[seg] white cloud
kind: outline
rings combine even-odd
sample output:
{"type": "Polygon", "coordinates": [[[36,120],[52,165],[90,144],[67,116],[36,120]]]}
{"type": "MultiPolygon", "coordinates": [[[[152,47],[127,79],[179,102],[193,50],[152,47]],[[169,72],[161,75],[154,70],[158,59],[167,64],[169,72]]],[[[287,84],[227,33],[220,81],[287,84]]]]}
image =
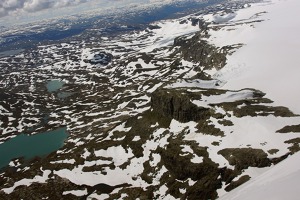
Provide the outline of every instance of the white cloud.
{"type": "Polygon", "coordinates": [[[23,12],[31,13],[47,9],[54,8],[60,8],[70,6],[72,6],[87,2],[92,0],[0,0],[0,17],[2,17],[15,14],[16,13],[25,13],[23,12]]]}

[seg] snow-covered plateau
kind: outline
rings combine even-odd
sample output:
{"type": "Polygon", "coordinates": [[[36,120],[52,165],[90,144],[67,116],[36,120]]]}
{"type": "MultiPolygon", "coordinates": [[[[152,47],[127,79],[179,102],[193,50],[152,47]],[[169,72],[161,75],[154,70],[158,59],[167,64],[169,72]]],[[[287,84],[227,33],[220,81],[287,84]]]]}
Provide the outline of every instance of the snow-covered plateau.
{"type": "MultiPolygon", "coordinates": [[[[183,17],[155,21],[141,30],[129,30],[118,34],[104,35],[96,28],[88,29],[80,35],[63,40],[40,43],[35,48],[25,49],[10,56],[2,55],[0,59],[0,199],[204,199],[298,199],[300,163],[299,155],[300,131],[300,94],[298,90],[300,69],[300,44],[298,38],[300,34],[300,20],[298,16],[299,0],[272,0],[266,1],[250,0],[214,1],[198,11],[183,17]],[[8,147],[13,141],[25,134],[32,140],[32,146],[38,146],[34,138],[54,130],[67,130],[68,136],[61,139],[50,154],[36,155],[29,158],[18,157],[7,158],[13,148],[25,148],[17,151],[28,151],[28,147],[8,147]]],[[[45,147],[54,141],[49,139],[37,141],[45,147]]]]}

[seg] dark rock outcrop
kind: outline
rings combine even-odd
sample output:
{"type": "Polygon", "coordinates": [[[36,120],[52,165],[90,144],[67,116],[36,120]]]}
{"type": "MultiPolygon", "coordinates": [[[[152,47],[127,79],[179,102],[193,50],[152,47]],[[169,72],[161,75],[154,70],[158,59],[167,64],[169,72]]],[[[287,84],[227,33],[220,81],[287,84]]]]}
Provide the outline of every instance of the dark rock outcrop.
{"type": "Polygon", "coordinates": [[[191,99],[188,94],[183,91],[179,90],[171,89],[172,90],[166,89],[161,89],[152,93],[151,104],[152,107],[154,111],[160,114],[164,117],[172,118],[184,123],[190,121],[197,121],[202,119],[206,119],[210,112],[208,108],[199,107],[192,103],[191,104],[191,99]]]}
{"type": "Polygon", "coordinates": [[[112,60],[113,56],[112,54],[104,52],[100,52],[96,54],[95,54],[93,58],[89,60],[87,59],[84,60],[84,62],[94,64],[100,64],[105,66],[109,64],[112,60]]]}
{"type": "Polygon", "coordinates": [[[217,68],[215,69],[220,69],[225,66],[226,62],[227,48],[228,47],[218,48],[210,44],[205,40],[202,39],[203,37],[201,33],[198,33],[190,39],[188,39],[184,36],[175,38],[174,42],[174,46],[179,46],[178,50],[174,51],[177,53],[180,53],[185,60],[193,62],[198,62],[202,67],[203,65],[206,69],[217,68]]]}
{"type": "Polygon", "coordinates": [[[203,20],[204,19],[199,19],[199,20],[198,24],[201,31],[203,32],[207,31],[208,27],[208,23],[203,20]]]}
{"type": "Polygon", "coordinates": [[[293,133],[298,132],[300,132],[300,124],[298,125],[296,125],[286,126],[281,129],[275,132],[280,133],[290,133],[295,132],[293,133]]]}
{"type": "Polygon", "coordinates": [[[119,188],[128,187],[132,185],[125,183],[126,184],[121,184],[113,186],[108,185],[103,183],[99,183],[101,184],[98,184],[94,186],[83,185],[83,186],[88,188],[87,189],[88,194],[83,197],[82,199],[85,199],[94,192],[97,191],[99,193],[103,194],[107,194],[111,193],[114,189],[119,188]]]}
{"type": "Polygon", "coordinates": [[[160,29],[161,27],[157,25],[151,25],[151,23],[148,27],[149,30],[160,29]]]}
{"type": "Polygon", "coordinates": [[[228,149],[223,149],[218,152],[218,154],[220,154],[225,158],[227,159],[230,165],[234,165],[237,170],[247,169],[249,167],[260,167],[258,168],[266,167],[270,166],[272,164],[271,160],[267,158],[268,154],[264,152],[264,151],[260,149],[244,148],[226,148],[228,149]]]}
{"type": "Polygon", "coordinates": [[[162,177],[161,181],[166,183],[167,187],[169,188],[168,192],[173,196],[177,198],[186,199],[216,199],[217,195],[216,189],[221,188],[221,180],[219,177],[219,173],[218,164],[214,163],[209,157],[206,147],[200,147],[195,143],[185,143],[179,138],[177,138],[169,141],[171,142],[164,148],[158,148],[157,151],[161,156],[161,163],[168,169],[168,173],[162,177]],[[191,162],[192,154],[182,155],[182,145],[190,145],[196,155],[203,157],[203,161],[200,163],[195,163],[191,162]],[[189,179],[189,178],[196,182],[191,186],[187,186],[181,185],[182,181],[189,179]],[[185,194],[181,194],[179,191],[179,187],[186,187],[187,189],[185,194]]]}
{"type": "Polygon", "coordinates": [[[229,192],[230,191],[236,188],[241,185],[250,180],[250,176],[246,175],[245,175],[241,177],[236,181],[232,181],[225,189],[225,191],[229,192]]]}
{"type": "Polygon", "coordinates": [[[292,154],[297,152],[300,151],[300,144],[299,146],[300,142],[300,138],[299,137],[297,138],[291,139],[287,141],[283,142],[285,143],[293,145],[288,148],[291,152],[292,154]]]}

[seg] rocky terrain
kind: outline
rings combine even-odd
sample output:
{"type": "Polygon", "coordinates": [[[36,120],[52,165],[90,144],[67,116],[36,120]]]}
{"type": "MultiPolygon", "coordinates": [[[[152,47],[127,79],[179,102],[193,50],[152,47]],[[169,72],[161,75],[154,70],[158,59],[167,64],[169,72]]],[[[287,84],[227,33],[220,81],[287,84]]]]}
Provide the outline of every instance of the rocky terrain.
{"type": "Polygon", "coordinates": [[[84,40],[79,36],[72,39],[52,44],[43,44],[15,55],[0,58],[0,140],[2,144],[22,133],[34,135],[64,127],[67,127],[68,137],[60,149],[48,155],[28,159],[14,158],[6,167],[2,168],[0,175],[0,199],[7,199],[215,199],[230,191],[299,150],[299,116],[286,107],[276,105],[265,93],[254,88],[246,88],[239,90],[232,90],[221,88],[227,83],[213,75],[226,65],[228,56],[234,54],[244,44],[236,43],[224,46],[217,46],[211,43],[209,31],[225,28],[233,29],[239,26],[253,27],[259,23],[263,23],[260,17],[264,13],[255,13],[249,18],[226,24],[238,9],[245,9],[250,6],[243,0],[221,4],[181,18],[155,22],[143,30],[127,32],[120,35],[104,37],[92,31],[84,33],[84,40]],[[53,89],[48,85],[53,83],[60,85],[53,89]],[[208,16],[214,16],[214,20],[208,20],[208,16]]]}

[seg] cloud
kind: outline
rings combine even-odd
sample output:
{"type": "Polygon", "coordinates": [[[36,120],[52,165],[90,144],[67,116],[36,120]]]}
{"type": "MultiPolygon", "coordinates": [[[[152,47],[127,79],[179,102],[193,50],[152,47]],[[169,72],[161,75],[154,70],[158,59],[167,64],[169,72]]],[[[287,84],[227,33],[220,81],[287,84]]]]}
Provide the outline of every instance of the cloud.
{"type": "Polygon", "coordinates": [[[10,15],[15,15],[19,13],[31,13],[47,9],[54,8],[59,8],[77,5],[83,3],[90,1],[91,0],[0,0],[0,17],[2,17],[10,15]]]}

